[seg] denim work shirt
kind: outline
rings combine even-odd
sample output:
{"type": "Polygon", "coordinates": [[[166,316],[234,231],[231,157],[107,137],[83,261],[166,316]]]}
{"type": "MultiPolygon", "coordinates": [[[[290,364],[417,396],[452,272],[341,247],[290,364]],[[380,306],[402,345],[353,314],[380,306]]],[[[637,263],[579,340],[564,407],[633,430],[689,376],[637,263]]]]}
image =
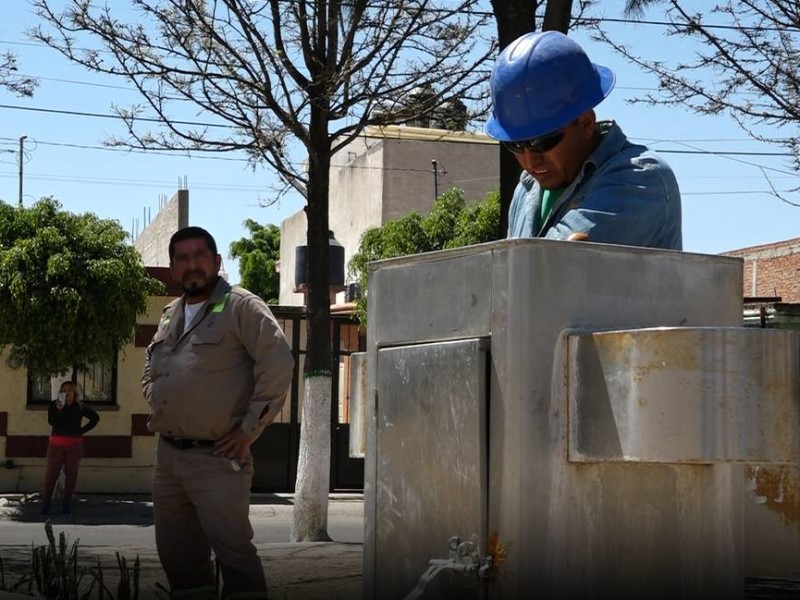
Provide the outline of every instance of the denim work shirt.
{"type": "Polygon", "coordinates": [[[603,137],[599,145],[583,165],[576,179],[564,190],[544,224],[540,216],[543,190],[530,174],[523,172],[514,194],[509,212],[509,238],[543,237],[553,239],[565,239],[574,232],[586,232],[592,242],[682,250],[681,200],[679,188],[673,172],[667,164],[644,146],[630,143],[618,125],[614,121],[598,122],[598,129],[603,137]]]}

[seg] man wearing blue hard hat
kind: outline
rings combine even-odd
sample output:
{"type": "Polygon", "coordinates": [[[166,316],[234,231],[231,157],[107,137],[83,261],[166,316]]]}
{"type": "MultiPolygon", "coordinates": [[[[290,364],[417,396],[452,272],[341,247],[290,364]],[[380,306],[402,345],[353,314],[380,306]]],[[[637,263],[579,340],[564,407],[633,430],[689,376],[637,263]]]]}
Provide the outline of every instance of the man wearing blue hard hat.
{"type": "Polygon", "coordinates": [[[513,197],[509,213],[509,237],[543,237],[555,239],[581,239],[596,242],[673,249],[682,249],[680,192],[673,171],[663,160],[643,146],[631,143],[614,121],[596,121],[594,109],[614,87],[615,74],[608,68],[592,63],[579,45],[562,33],[549,31],[523,35],[503,50],[491,74],[493,109],[486,128],[487,133],[513,152],[523,171],[513,197]]]}

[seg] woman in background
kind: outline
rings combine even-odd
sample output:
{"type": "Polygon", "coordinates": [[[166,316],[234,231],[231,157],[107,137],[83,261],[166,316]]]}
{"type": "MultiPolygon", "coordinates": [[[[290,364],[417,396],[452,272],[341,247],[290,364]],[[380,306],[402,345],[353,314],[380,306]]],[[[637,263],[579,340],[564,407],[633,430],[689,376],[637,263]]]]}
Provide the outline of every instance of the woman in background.
{"type": "Polygon", "coordinates": [[[76,484],[80,460],[83,455],[83,435],[95,427],[99,420],[99,415],[91,408],[78,400],[76,386],[72,381],[66,381],[61,384],[57,399],[52,402],[48,409],[48,422],[52,428],[49,439],[41,514],[50,515],[50,504],[56,482],[62,468],[65,472],[65,480],[62,504],[62,515],[71,515],[70,503],[76,484]],[[84,417],[89,421],[85,424],[81,425],[84,417]]]}

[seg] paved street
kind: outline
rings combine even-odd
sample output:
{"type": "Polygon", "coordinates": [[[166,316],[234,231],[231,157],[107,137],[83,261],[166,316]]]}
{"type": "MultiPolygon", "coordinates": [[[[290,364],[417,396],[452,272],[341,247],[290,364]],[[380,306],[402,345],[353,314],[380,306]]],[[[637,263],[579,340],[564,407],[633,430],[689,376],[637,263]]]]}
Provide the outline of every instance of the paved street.
{"type": "MultiPolygon", "coordinates": [[[[265,566],[271,599],[308,600],[323,599],[356,600],[361,598],[361,568],[363,529],[363,501],[359,495],[334,496],[330,503],[328,531],[335,542],[298,544],[288,542],[292,512],[291,495],[258,494],[253,497],[251,517],[255,534],[254,540],[265,566]]],[[[78,539],[80,563],[90,567],[100,558],[106,577],[116,571],[115,551],[132,561],[138,554],[142,565],[140,599],[155,598],[154,586],[156,582],[166,583],[155,552],[152,510],[152,504],[147,496],[134,497],[87,495],[74,500],[73,517],[54,516],[51,520],[56,533],[63,531],[70,541],[78,539]]],[[[39,506],[38,498],[18,495],[0,496],[0,556],[4,561],[7,584],[29,569],[31,543],[39,545],[46,543],[43,518],[38,516],[39,506]]]]}

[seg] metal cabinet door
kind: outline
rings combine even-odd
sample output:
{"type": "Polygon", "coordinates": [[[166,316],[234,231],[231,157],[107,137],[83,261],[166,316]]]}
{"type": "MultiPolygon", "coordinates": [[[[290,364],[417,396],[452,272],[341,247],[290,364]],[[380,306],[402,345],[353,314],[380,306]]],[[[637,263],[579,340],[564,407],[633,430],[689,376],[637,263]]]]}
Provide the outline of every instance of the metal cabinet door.
{"type": "MultiPolygon", "coordinates": [[[[433,558],[448,559],[448,540],[454,536],[475,542],[480,553],[486,548],[487,496],[487,339],[466,340],[382,349],[378,352],[377,385],[377,448],[375,582],[375,599],[402,599],[413,589],[433,558]]],[[[478,598],[478,581],[472,577],[442,572],[429,583],[423,598],[478,598]]]]}

